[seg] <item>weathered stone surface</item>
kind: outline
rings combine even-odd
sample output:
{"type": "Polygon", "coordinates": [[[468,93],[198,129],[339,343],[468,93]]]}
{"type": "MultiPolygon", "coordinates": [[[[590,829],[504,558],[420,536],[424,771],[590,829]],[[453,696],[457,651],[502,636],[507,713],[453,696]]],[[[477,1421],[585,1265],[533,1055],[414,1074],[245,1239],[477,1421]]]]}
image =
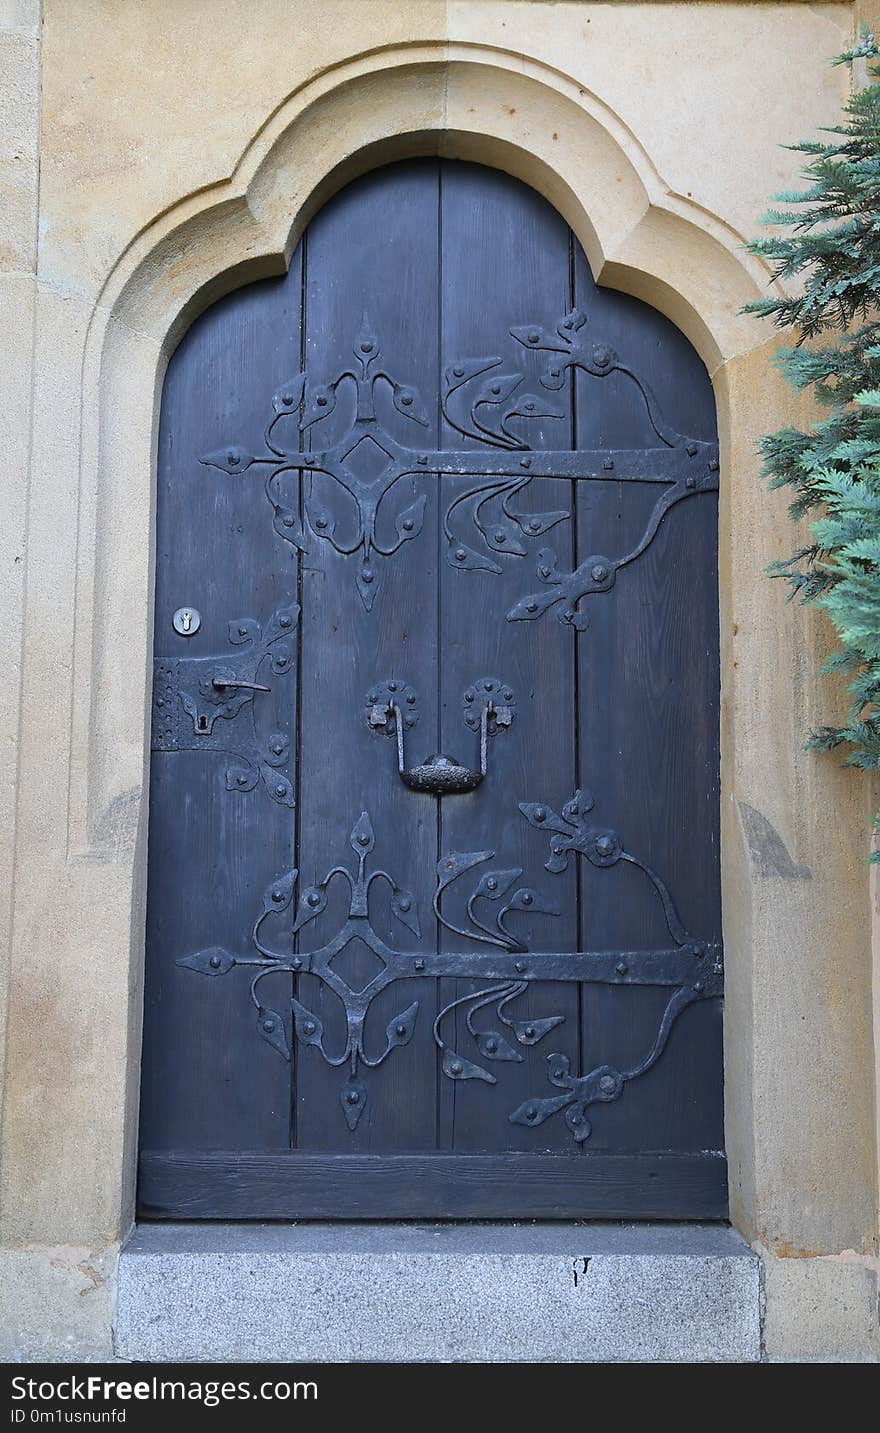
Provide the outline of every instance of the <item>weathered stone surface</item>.
{"type": "Polygon", "coordinates": [[[731,1230],[710,1227],[522,1225],[436,1226],[204,1226],[142,1226],[122,1252],[119,1269],[116,1352],[134,1360],[462,1362],[756,1361],[760,1357],[759,1260],[731,1230]]]}
{"type": "Polygon", "coordinates": [[[0,1362],[103,1361],[113,1357],[110,1333],[116,1269],[116,1248],[96,1250],[63,1245],[0,1250],[0,1362]]]}
{"type": "Polygon", "coordinates": [[[855,1255],[854,1251],[834,1257],[778,1257],[763,1249],[766,1307],[766,1357],[769,1362],[880,1362],[880,1307],[878,1303],[879,1260],[855,1255]]]}

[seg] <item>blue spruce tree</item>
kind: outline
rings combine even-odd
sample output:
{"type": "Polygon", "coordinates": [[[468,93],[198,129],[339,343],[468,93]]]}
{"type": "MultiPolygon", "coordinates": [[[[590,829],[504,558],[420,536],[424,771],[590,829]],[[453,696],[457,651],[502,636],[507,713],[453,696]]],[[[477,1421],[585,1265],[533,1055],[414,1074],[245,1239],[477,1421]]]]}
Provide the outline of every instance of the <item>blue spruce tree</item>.
{"type": "Polygon", "coordinates": [[[845,763],[871,771],[880,768],[880,81],[880,50],[872,34],[863,28],[858,47],[836,58],[836,65],[867,60],[869,84],[851,94],[841,125],[822,131],[828,140],[805,141],[789,147],[808,158],[803,174],[805,188],[775,196],[778,205],[761,221],[781,228],[782,234],[753,241],[748,250],[768,261],[791,294],[754,301],[745,310],[766,317],[795,336],[795,346],[781,350],[777,360],[788,381],[799,390],[811,389],[829,414],[808,432],[784,428],[762,440],[763,470],[772,488],[789,487],[794,495],[789,510],[795,522],[807,517],[811,541],[769,571],[789,583],[790,595],[822,607],[837,629],[841,645],[822,670],[845,674],[852,703],[843,726],[823,726],[812,733],[807,746],[818,750],[845,749],[845,763]]]}

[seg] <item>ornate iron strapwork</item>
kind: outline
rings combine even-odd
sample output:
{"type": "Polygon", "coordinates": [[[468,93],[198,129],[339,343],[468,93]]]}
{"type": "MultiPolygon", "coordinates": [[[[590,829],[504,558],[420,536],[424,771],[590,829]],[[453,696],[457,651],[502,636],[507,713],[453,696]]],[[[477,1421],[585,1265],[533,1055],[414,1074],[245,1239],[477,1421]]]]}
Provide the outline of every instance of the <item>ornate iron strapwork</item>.
{"type": "Polygon", "coordinates": [[[367,812],[362,813],[348,837],[358,868],[335,865],[319,883],[300,892],[288,942],[327,908],[329,885],[336,877],[349,886],[348,916],[333,939],[310,952],[293,954],[272,949],[263,939],[263,926],[291,909],[297,880],[296,868],[279,877],[268,889],[251,935],[256,954],[237,955],[217,946],[180,957],[177,964],[213,977],[239,966],[255,969],[251,989],[259,1035],[289,1061],[291,1037],[317,1050],[328,1065],[348,1069],[339,1098],[349,1129],[355,1129],[367,1102],[367,1088],[360,1071],[380,1066],[396,1048],[411,1041],[422,1001],[415,1000],[391,1019],[382,1032],[366,1032],[367,1015],[374,998],[400,978],[471,978],[482,986],[441,1008],[432,1023],[443,1074],[453,1081],[499,1082],[493,1067],[523,1060],[522,1048],[537,1044],[566,1018],[551,1011],[539,1018],[520,1018],[511,1007],[535,982],[669,987],[670,994],[653,1043],[638,1063],[622,1069],[604,1064],[575,1075],[565,1054],[548,1055],[548,1080],[561,1093],[528,1099],[508,1115],[512,1123],[535,1128],[560,1111],[577,1142],[590,1136],[589,1105],[619,1099],[627,1083],[643,1075],[660,1059],[677,1016],[691,1003],[722,994],[722,946],[692,937],[682,924],[669,891],[659,875],[625,848],[618,832],[591,824],[593,799],[579,790],[558,814],[546,803],[521,803],[519,809],[531,826],[551,838],[547,872],[561,873],[573,851],[602,871],[624,861],[643,873],[659,899],[672,944],[662,949],[618,949],[574,952],[530,952],[508,922],[519,912],[553,917],[559,913],[541,892],[520,883],[522,868],[495,868],[493,850],[450,853],[439,860],[433,908],[438,923],[474,946],[464,953],[395,949],[378,935],[370,919],[370,890],[380,881],[390,889],[390,911],[396,921],[420,940],[420,924],[414,898],[386,870],[366,871],[376,838],[367,812]],[[262,983],[271,975],[315,975],[339,997],[346,1014],[346,1036],[339,1049],[328,1048],[321,1018],[288,993],[289,1009],[270,1008],[262,996],[262,983]],[[357,940],[375,956],[375,971],[360,990],[354,989],[335,962],[357,940]],[[452,1046],[446,1033],[454,1010],[465,1011],[464,1031],[474,1044],[473,1059],[452,1046]],[[445,908],[449,895],[460,892],[461,913],[452,918],[445,908]],[[498,1023],[486,1029],[476,1018],[491,1008],[498,1023]]]}
{"type": "Polygon", "coordinates": [[[501,558],[526,558],[533,542],[570,517],[569,509],[537,511],[522,507],[532,478],[658,484],[661,490],[640,540],[629,552],[613,557],[593,553],[572,572],[560,571],[558,554],[549,548],[538,549],[536,565],[542,588],[520,599],[506,615],[510,621],[535,620],[554,607],[559,620],[581,631],[586,625],[581,599],[610,591],[618,573],[646,550],[671,506],[688,497],[718,488],[718,446],[680,435],[664,419],[650,387],[608,345],[587,339],[585,313],[576,309],[561,317],[553,333],[531,324],[511,327],[510,335],[525,349],[548,355],[548,366],[539,379],[545,391],[563,390],[569,370],[578,370],[600,380],[615,372],[630,379],[640,393],[659,444],[655,447],[626,450],[532,451],[519,425],[538,419],[562,419],[568,415],[545,395],[519,391],[525,375],[519,370],[500,373],[502,356],[454,360],[445,366],[440,404],[446,423],[481,447],[460,451],[402,445],[377,418],[376,391],[385,389],[396,411],[424,429],[430,422],[416,387],[400,382],[383,364],[379,339],[365,322],[353,348],[355,362],[327,382],[313,382],[303,371],[273,395],[263,453],[252,454],[235,442],[202,457],[202,463],[236,476],[256,467],[265,474],[265,489],[279,537],[305,551],[312,536],[327,542],[342,556],[360,555],[355,584],[366,609],[371,610],[379,587],[381,559],[388,559],[422,531],[428,490],[421,480],[446,474],[469,479],[442,514],[447,560],[455,570],[502,573],[501,558]],[[303,440],[320,443],[320,423],[335,410],[340,390],[354,384],[356,414],[346,436],[331,446],[302,452],[303,440]],[[347,498],[349,513],[340,513],[317,501],[302,477],[324,473],[347,498]],[[406,476],[414,479],[412,492],[394,502],[392,493],[406,476]],[[463,538],[461,528],[469,515],[471,531],[463,538]]]}
{"type": "Polygon", "coordinates": [[[290,672],[294,657],[287,639],[294,635],[301,610],[296,603],[277,609],[264,628],[253,618],[236,619],[227,624],[228,640],[234,650],[222,656],[163,658],[155,659],[151,748],[163,752],[193,751],[218,753],[229,758],[225,773],[226,789],[236,792],[252,791],[260,779],[266,792],[275,802],[290,807],[294,806],[294,788],[285,770],[290,762],[290,740],[286,725],[259,739],[253,706],[260,694],[272,691],[262,677],[281,677],[290,672]],[[244,711],[242,722],[234,721],[244,711]]]}

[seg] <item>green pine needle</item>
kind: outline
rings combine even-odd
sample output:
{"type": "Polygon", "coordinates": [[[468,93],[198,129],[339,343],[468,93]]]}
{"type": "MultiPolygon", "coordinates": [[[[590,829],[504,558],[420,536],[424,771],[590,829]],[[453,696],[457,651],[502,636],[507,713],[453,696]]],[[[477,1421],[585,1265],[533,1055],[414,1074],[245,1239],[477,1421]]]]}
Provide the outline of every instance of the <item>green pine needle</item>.
{"type": "MultiPolygon", "coordinates": [[[[809,514],[811,542],[768,568],[768,575],[788,584],[788,597],[820,606],[835,626],[841,646],[823,664],[821,672],[845,680],[851,706],[842,726],[823,725],[809,735],[808,750],[844,752],[844,765],[872,773],[880,770],[880,325],[875,316],[880,310],[880,62],[880,49],[872,33],[863,25],[857,46],[834,59],[834,65],[868,60],[868,86],[853,93],[844,108],[844,123],[823,129],[821,138],[785,146],[804,157],[803,186],[777,195],[762,222],[782,231],[748,244],[750,253],[767,261],[775,278],[795,281],[792,294],[755,300],[742,311],[766,318],[793,335],[794,346],[781,350],[774,359],[795,391],[811,390],[829,415],[806,433],[787,428],[767,435],[761,442],[762,474],[771,489],[787,487],[794,493],[788,510],[796,523],[809,514]]],[[[880,849],[869,858],[880,862],[880,849]]]]}

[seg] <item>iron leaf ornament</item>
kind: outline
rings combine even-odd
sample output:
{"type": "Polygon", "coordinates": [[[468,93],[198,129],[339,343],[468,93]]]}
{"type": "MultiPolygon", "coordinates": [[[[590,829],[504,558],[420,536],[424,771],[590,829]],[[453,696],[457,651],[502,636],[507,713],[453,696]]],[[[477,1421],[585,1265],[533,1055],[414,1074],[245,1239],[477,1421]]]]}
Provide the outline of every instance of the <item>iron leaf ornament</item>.
{"type": "Polygon", "coordinates": [[[694,938],[683,925],[668,887],[651,867],[627,850],[618,832],[594,822],[591,793],[579,789],[557,812],[548,802],[520,802],[520,814],[550,845],[544,868],[552,875],[563,873],[574,855],[601,871],[625,863],[642,873],[659,900],[671,944],[664,949],[575,951],[532,950],[509,921],[524,916],[553,919],[559,912],[542,890],[521,881],[523,868],[496,863],[494,849],[448,853],[437,864],[433,909],[437,922],[470,948],[453,952],[387,943],[372,924],[370,893],[375,885],[390,888],[389,916],[419,942],[421,929],[415,898],[384,869],[368,870],[377,836],[366,810],[355,821],[347,842],[355,860],[332,866],[320,882],[299,890],[297,869],[280,874],[266,890],[250,936],[255,954],[238,955],[216,945],[178,958],[182,969],[215,979],[240,966],[253,971],[250,989],[259,1037],[288,1061],[293,1041],[314,1050],[326,1064],[346,1072],[338,1095],[348,1129],[355,1131],[369,1102],[368,1073],[412,1041],[423,1000],[412,1000],[377,1031],[368,1029],[368,1015],[375,998],[400,979],[423,978],[429,999],[439,977],[474,980],[479,987],[441,1006],[431,1029],[443,1077],[455,1082],[499,1085],[504,1072],[563,1023],[565,1017],[550,1010],[539,1016],[517,1014],[516,1003],[535,983],[665,986],[670,992],[653,1043],[639,1061],[621,1068],[605,1063],[576,1075],[566,1054],[552,1052],[547,1058],[547,1079],[555,1092],[526,1099],[507,1116],[512,1124],[536,1129],[560,1112],[577,1145],[590,1136],[589,1106],[618,1100],[630,1082],[647,1073],[662,1055],[678,1015],[690,1005],[722,993],[723,971],[721,945],[694,938]],[[345,1012],[345,1038],[333,1048],[320,1015],[289,990],[291,977],[313,975],[337,995],[345,1012]],[[336,880],[348,889],[348,914],[337,931],[309,952],[293,951],[296,938],[327,909],[329,887],[336,880]],[[374,970],[355,990],[336,961],[354,940],[362,943],[374,956],[374,970]],[[450,1037],[455,1012],[465,1015],[459,1039],[450,1037]],[[268,942],[266,929],[284,934],[284,950],[268,942]],[[264,985],[281,976],[271,988],[275,993],[264,998],[264,985]]]}
{"type": "Polygon", "coordinates": [[[561,497],[572,480],[652,483],[662,488],[640,540],[622,556],[590,555],[573,572],[560,572],[558,554],[544,546],[537,552],[537,574],[543,587],[517,601],[507,614],[508,621],[537,620],[553,608],[559,620],[580,632],[587,626],[581,600],[612,591],[618,573],[645,552],[670,508],[685,498],[718,489],[718,446],[681,435],[665,420],[650,386],[607,344],[590,340],[586,313],[576,309],[562,316],[551,330],[536,324],[515,325],[508,331],[520,348],[546,358],[537,392],[524,388],[525,371],[507,366],[502,355],[458,358],[444,365],[438,406],[447,425],[472,446],[459,450],[403,443],[389,431],[376,409],[379,391],[414,429],[430,429],[428,412],[416,386],[399,380],[385,362],[379,337],[365,318],[352,349],[353,360],[328,380],[297,373],[272,395],[262,453],[250,453],[234,440],[201,457],[201,463],[234,478],[259,471],[277,535],[301,553],[315,540],[328,543],[342,558],[356,558],[355,585],[364,608],[371,612],[380,589],[383,564],[422,534],[429,492],[444,476],[466,480],[441,511],[446,560],[456,571],[502,573],[505,560],[528,558],[533,544],[571,516],[568,506],[536,511],[527,506],[528,488],[534,477],[559,479],[561,497]],[[655,448],[585,451],[531,449],[527,436],[530,423],[568,420],[567,406],[551,395],[561,394],[575,369],[599,381],[616,372],[632,382],[641,396],[658,443],[655,448]],[[355,414],[343,436],[322,446],[323,422],[340,408],[343,394],[355,414]],[[332,501],[315,491],[316,476],[331,483],[332,501]]]}

